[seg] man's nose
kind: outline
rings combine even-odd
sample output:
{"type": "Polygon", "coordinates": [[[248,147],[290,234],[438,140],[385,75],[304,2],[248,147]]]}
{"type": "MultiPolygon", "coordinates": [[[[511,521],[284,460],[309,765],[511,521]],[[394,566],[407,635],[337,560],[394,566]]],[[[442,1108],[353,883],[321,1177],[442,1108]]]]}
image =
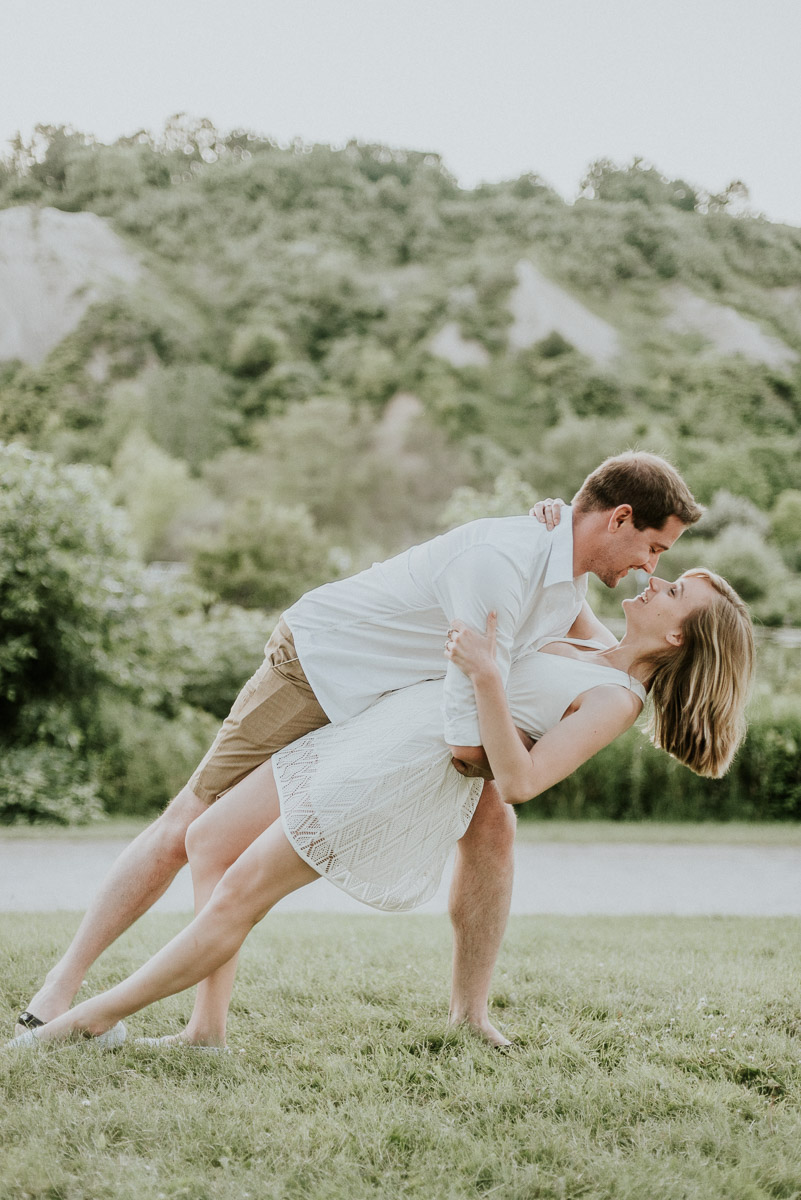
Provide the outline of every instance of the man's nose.
{"type": "Polygon", "coordinates": [[[641,564],[640,568],[648,574],[652,575],[656,568],[658,561],[658,554],[652,554],[641,564]]]}

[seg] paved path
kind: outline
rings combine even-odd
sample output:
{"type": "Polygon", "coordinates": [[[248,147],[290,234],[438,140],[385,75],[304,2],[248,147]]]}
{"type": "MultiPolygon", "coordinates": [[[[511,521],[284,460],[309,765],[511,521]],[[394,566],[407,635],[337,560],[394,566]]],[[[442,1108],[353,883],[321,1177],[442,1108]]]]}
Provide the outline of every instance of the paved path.
{"type": "MultiPolygon", "coordinates": [[[[513,913],[550,914],[801,915],[801,847],[616,844],[581,845],[553,843],[540,845],[518,844],[513,913]]],[[[14,838],[0,844],[0,911],[27,911],[84,910],[108,867],[125,844],[124,840],[74,841],[14,838]]],[[[279,906],[282,911],[374,912],[322,880],[286,898],[279,906]]],[[[191,881],[185,869],[156,907],[157,911],[188,912],[192,907],[191,881]]],[[[444,912],[450,871],[435,897],[418,912],[444,912]]]]}

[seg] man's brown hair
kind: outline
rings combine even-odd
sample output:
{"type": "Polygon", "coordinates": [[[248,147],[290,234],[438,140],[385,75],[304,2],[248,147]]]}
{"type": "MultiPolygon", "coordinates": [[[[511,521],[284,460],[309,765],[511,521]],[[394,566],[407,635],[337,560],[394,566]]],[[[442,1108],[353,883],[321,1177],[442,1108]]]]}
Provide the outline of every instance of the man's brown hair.
{"type": "Polygon", "coordinates": [[[630,505],[633,513],[632,520],[638,531],[648,528],[661,529],[670,516],[675,516],[687,527],[699,521],[703,511],[676,470],[664,458],[645,452],[629,451],[607,459],[587,477],[572,502],[576,509],[583,512],[609,510],[623,504],[630,505]]]}

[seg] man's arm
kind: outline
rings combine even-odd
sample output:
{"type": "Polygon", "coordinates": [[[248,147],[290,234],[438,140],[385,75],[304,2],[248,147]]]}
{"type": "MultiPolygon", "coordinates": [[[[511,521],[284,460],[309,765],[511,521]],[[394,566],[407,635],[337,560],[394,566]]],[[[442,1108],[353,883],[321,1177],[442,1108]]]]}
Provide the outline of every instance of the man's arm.
{"type": "MultiPolygon", "coordinates": [[[[486,544],[478,544],[465,550],[443,568],[433,583],[440,605],[449,619],[458,619],[478,630],[484,630],[490,611],[497,612],[497,667],[505,685],[511,662],[511,651],[526,596],[526,584],[518,565],[496,548],[486,544]]],[[[480,748],[480,736],[474,691],[469,680],[452,662],[447,664],[444,691],[444,735],[449,744],[463,748],[480,748]]]]}
{"type": "Polygon", "coordinates": [[[567,636],[583,640],[597,640],[602,642],[605,646],[612,647],[618,644],[618,640],[606,626],[599,620],[585,600],[578,616],[569,630],[567,636]]]}
{"type": "MultiPolygon", "coordinates": [[[[453,757],[452,764],[458,772],[466,777],[474,778],[478,777],[487,780],[494,779],[489,760],[483,747],[450,746],[453,757]]],[[[523,746],[530,751],[535,742],[521,729],[517,728],[517,733],[523,746]]]]}

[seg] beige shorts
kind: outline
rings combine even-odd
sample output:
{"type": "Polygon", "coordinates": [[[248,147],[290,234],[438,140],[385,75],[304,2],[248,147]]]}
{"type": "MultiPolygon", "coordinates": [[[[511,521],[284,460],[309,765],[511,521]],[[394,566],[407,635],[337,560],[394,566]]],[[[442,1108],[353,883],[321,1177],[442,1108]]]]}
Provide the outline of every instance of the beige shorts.
{"type": "Polygon", "coordinates": [[[240,692],[209,750],[189,781],[189,788],[205,803],[211,803],[282,748],[310,731],[328,723],[328,718],[312,691],[297,657],[291,632],[281,618],[265,649],[265,660],[240,692]]]}

